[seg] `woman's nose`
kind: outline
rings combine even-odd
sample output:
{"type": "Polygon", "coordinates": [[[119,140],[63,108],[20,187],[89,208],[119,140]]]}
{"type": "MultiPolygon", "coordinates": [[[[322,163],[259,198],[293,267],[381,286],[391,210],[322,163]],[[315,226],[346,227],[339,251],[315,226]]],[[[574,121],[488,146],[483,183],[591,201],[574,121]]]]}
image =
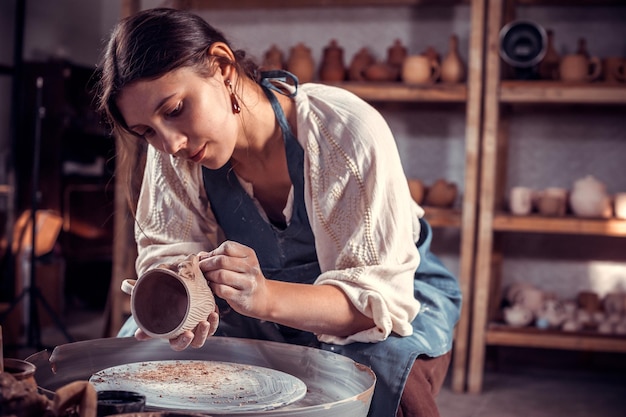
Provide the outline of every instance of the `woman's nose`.
{"type": "Polygon", "coordinates": [[[174,155],[182,149],[184,148],[186,141],[186,137],[182,133],[173,131],[165,131],[162,135],[162,144],[163,150],[169,154],[174,155]]]}

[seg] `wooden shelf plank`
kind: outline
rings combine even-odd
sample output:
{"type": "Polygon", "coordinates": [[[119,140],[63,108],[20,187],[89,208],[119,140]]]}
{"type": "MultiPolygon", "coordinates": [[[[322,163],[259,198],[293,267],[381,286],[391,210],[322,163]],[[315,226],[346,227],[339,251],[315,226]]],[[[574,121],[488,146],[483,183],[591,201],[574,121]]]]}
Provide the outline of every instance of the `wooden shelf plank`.
{"type": "Polygon", "coordinates": [[[550,103],[591,104],[626,104],[626,84],[614,84],[601,82],[587,83],[569,83],[550,81],[502,81],[499,94],[500,101],[506,103],[550,103]]]}
{"type": "Polygon", "coordinates": [[[576,6],[622,6],[626,5],[626,0],[570,0],[566,1],[560,0],[516,0],[516,4],[523,6],[561,6],[559,7],[576,6]]]}
{"type": "Polygon", "coordinates": [[[499,213],[494,216],[493,223],[493,229],[497,231],[546,233],[565,234],[575,234],[609,236],[626,237],[626,220],[614,218],[606,219],[599,219],[595,218],[591,219],[568,216],[564,217],[545,217],[538,215],[521,216],[499,213]]]}
{"type": "Polygon", "coordinates": [[[433,227],[449,227],[460,228],[462,223],[462,215],[461,210],[455,209],[448,209],[430,206],[423,206],[425,213],[425,217],[429,224],[433,227]]]}
{"type": "Polygon", "coordinates": [[[470,0],[262,0],[231,0],[227,2],[222,0],[175,0],[174,7],[182,8],[205,9],[271,8],[284,7],[288,8],[309,7],[356,7],[379,6],[444,6],[469,4],[470,0]]]}
{"type": "Polygon", "coordinates": [[[506,325],[491,323],[485,335],[486,343],[490,345],[556,349],[589,351],[608,352],[626,352],[626,336],[612,335],[605,335],[590,331],[586,332],[564,332],[553,330],[542,330],[534,328],[513,328],[506,325]]]}
{"type": "Polygon", "coordinates": [[[467,99],[467,86],[464,84],[437,84],[430,86],[411,86],[398,82],[379,83],[375,82],[341,82],[339,83],[328,83],[352,92],[362,98],[369,101],[406,102],[449,102],[464,103],[467,99]]]}

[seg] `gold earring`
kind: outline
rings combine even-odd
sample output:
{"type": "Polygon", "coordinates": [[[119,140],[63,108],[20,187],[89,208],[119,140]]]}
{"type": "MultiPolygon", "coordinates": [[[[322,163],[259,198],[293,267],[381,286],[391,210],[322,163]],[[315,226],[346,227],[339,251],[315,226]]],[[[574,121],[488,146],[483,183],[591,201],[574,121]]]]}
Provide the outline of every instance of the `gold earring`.
{"type": "Polygon", "coordinates": [[[226,85],[228,86],[230,93],[230,97],[233,114],[237,114],[241,112],[241,109],[239,104],[237,98],[234,93],[232,84],[230,79],[226,79],[226,85]]]}

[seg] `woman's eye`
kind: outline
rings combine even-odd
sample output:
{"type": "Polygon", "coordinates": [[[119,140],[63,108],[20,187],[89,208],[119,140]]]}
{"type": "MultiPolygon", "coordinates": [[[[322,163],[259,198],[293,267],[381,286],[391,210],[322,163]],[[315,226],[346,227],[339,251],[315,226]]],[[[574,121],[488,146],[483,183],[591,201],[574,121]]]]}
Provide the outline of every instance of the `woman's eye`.
{"type": "Polygon", "coordinates": [[[177,115],[181,112],[182,108],[182,102],[183,101],[179,102],[178,103],[175,108],[174,108],[166,113],[166,116],[169,117],[173,117],[177,115]]]}

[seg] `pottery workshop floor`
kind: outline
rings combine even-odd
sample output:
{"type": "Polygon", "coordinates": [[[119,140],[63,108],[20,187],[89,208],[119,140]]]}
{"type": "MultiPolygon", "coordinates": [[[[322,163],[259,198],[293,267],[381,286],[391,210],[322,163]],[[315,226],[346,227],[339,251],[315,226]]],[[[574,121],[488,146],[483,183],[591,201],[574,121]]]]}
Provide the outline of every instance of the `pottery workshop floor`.
{"type": "MultiPolygon", "coordinates": [[[[446,382],[438,398],[441,417],[622,417],[626,416],[626,355],[592,354],[563,351],[543,351],[528,349],[501,349],[489,353],[487,370],[484,379],[483,392],[479,394],[459,394],[451,391],[449,382],[446,382]]],[[[71,311],[64,316],[67,329],[76,341],[103,337],[104,319],[101,311],[71,311]]],[[[44,345],[51,346],[67,343],[62,334],[53,325],[43,329],[41,338],[44,345]]],[[[18,355],[22,359],[31,354],[25,350],[18,355]]]]}

